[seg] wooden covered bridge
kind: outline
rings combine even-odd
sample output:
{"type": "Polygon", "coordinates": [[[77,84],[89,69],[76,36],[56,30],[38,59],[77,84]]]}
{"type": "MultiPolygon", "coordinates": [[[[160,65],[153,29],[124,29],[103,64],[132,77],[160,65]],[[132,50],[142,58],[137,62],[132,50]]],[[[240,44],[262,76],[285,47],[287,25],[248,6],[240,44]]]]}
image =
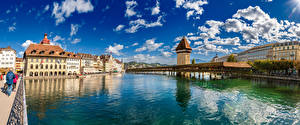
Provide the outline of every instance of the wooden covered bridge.
{"type": "Polygon", "coordinates": [[[126,72],[133,73],[159,73],[173,75],[188,77],[192,77],[192,73],[194,77],[197,72],[200,78],[200,74],[209,73],[209,75],[214,74],[222,74],[227,75],[236,74],[247,73],[251,70],[251,66],[246,63],[242,62],[215,62],[211,63],[207,63],[191,64],[182,65],[168,66],[157,67],[141,68],[127,69],[126,72]]]}

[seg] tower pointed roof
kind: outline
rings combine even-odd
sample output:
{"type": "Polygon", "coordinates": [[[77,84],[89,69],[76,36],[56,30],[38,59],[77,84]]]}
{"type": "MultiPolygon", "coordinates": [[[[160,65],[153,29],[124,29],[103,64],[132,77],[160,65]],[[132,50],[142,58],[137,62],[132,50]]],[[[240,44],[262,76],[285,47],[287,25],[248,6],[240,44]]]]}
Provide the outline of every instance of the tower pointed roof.
{"type": "Polygon", "coordinates": [[[176,49],[176,51],[188,51],[188,52],[192,51],[192,49],[189,44],[186,38],[187,37],[183,37],[179,44],[178,45],[176,49]]]}
{"type": "Polygon", "coordinates": [[[47,33],[44,34],[44,39],[39,43],[44,44],[50,44],[50,40],[48,39],[47,38],[47,33]]]}

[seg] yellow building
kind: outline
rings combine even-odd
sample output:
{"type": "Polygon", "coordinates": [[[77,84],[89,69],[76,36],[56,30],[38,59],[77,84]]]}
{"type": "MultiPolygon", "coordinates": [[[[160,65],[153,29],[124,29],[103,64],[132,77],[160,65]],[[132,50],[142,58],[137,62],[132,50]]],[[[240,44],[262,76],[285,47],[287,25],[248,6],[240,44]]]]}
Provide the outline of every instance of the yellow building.
{"type": "Polygon", "coordinates": [[[27,76],[37,77],[38,76],[61,76],[66,75],[66,62],[67,56],[65,52],[60,46],[54,45],[50,45],[50,40],[47,39],[47,34],[45,34],[44,39],[38,44],[30,44],[28,48],[26,50],[24,54],[25,63],[24,68],[24,75],[27,76]]]}
{"type": "Polygon", "coordinates": [[[186,38],[184,36],[178,45],[176,49],[177,57],[177,65],[191,64],[190,63],[190,54],[192,51],[192,49],[189,44],[186,38]]]}
{"type": "Polygon", "coordinates": [[[278,43],[274,44],[273,47],[273,55],[272,59],[275,60],[284,60],[282,59],[289,60],[295,60],[299,61],[300,59],[300,48],[299,46],[300,42],[296,41],[291,41],[293,42],[278,43]]]}

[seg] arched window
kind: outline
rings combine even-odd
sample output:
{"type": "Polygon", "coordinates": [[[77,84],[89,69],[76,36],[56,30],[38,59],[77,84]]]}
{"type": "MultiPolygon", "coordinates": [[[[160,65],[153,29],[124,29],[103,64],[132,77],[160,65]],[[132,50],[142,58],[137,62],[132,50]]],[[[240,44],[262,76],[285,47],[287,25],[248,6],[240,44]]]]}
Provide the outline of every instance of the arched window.
{"type": "Polygon", "coordinates": [[[47,63],[45,68],[48,69],[48,65],[47,63]]]}
{"type": "Polygon", "coordinates": [[[43,71],[42,73],[41,71],[39,76],[43,76],[43,71]]]}
{"type": "Polygon", "coordinates": [[[35,72],[35,76],[38,76],[38,72],[35,72]]]}
{"type": "Polygon", "coordinates": [[[62,74],[62,75],[66,75],[64,71],[62,74]]]}
{"type": "Polygon", "coordinates": [[[66,69],[66,65],[65,66],[64,64],[63,69],[66,69]]]}
{"type": "Polygon", "coordinates": [[[50,72],[49,76],[53,76],[53,72],[50,72]]]}
{"type": "Polygon", "coordinates": [[[61,75],[61,72],[57,73],[60,75],[61,75]]]}
{"type": "Polygon", "coordinates": [[[36,69],[38,69],[38,64],[36,64],[36,69]]]}
{"type": "Polygon", "coordinates": [[[33,76],[33,72],[30,72],[29,76],[33,76]]]}
{"type": "Polygon", "coordinates": [[[55,63],[55,69],[57,69],[57,65],[55,63]]]}
{"type": "Polygon", "coordinates": [[[59,69],[61,69],[61,65],[59,65],[59,69]]]}
{"type": "Polygon", "coordinates": [[[54,76],[57,76],[57,72],[54,72],[54,76]]]}
{"type": "Polygon", "coordinates": [[[43,64],[40,64],[40,68],[43,69],[43,64]]]}
{"type": "Polygon", "coordinates": [[[50,68],[51,69],[53,69],[53,65],[51,63],[50,68]]]}
{"type": "Polygon", "coordinates": [[[44,76],[48,76],[48,72],[43,73],[46,75],[44,76]]]}
{"type": "Polygon", "coordinates": [[[30,67],[30,69],[33,69],[33,64],[31,64],[30,67]]]}

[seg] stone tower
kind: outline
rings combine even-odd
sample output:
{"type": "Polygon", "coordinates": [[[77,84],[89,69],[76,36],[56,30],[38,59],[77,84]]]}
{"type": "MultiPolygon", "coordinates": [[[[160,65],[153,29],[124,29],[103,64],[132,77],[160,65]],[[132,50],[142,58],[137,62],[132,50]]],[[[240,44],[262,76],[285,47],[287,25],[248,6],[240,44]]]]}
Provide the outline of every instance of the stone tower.
{"type": "Polygon", "coordinates": [[[187,37],[183,37],[179,44],[178,45],[176,49],[177,57],[177,65],[191,64],[190,61],[190,54],[192,51],[192,49],[189,44],[186,38],[187,37]]]}

